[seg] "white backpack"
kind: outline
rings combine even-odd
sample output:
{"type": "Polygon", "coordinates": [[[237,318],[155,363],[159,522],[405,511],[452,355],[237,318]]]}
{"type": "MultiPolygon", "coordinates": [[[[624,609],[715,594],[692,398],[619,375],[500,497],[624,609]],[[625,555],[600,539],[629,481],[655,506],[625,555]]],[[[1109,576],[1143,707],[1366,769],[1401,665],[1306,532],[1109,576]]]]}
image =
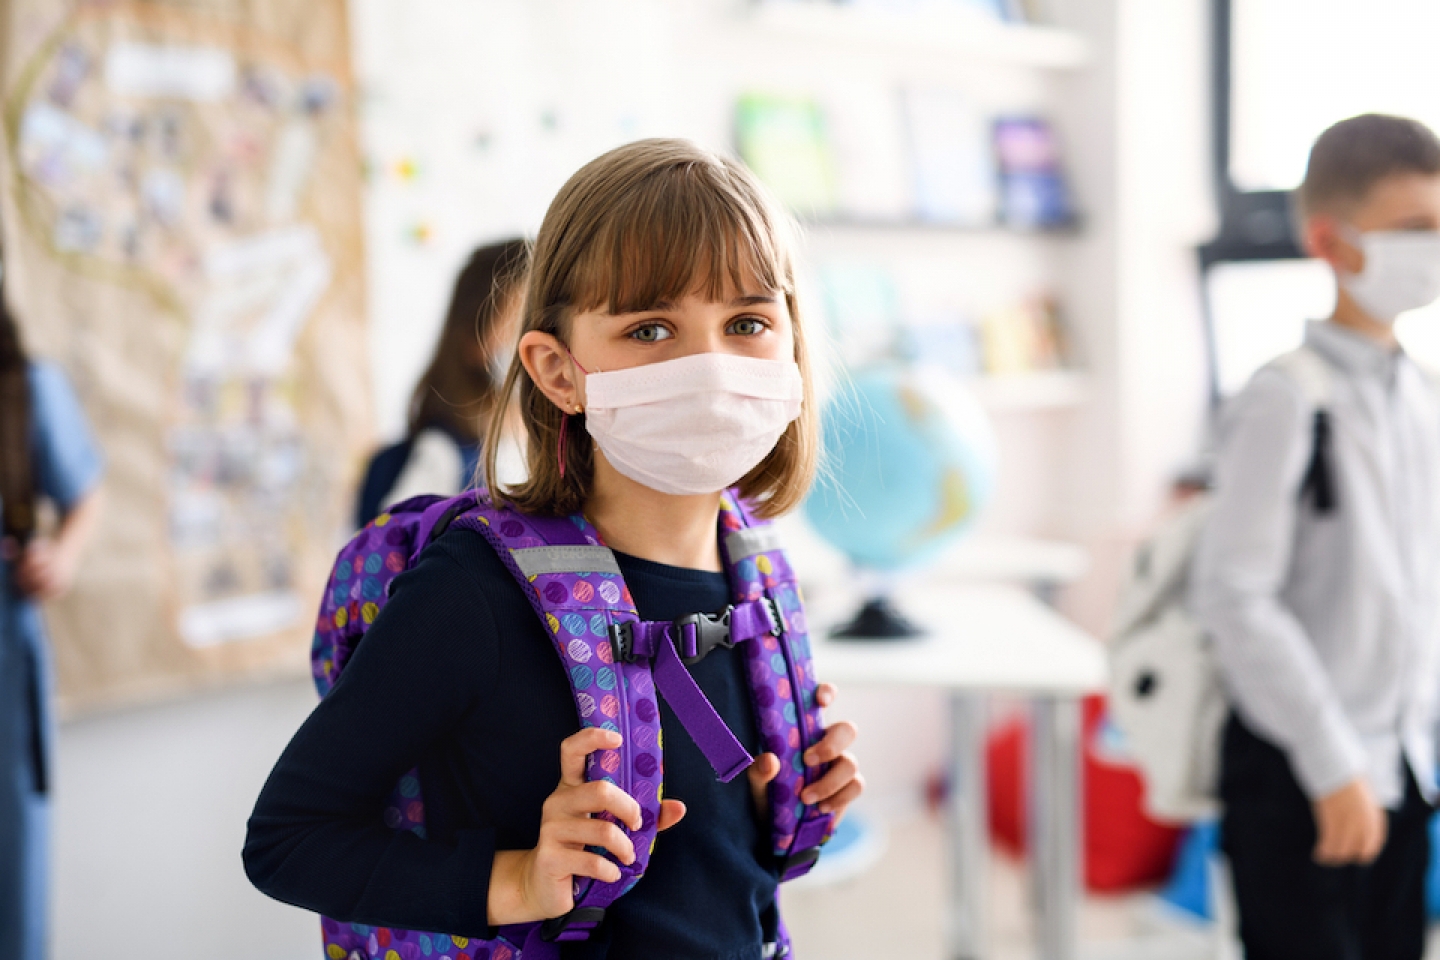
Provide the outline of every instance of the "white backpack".
{"type": "MultiPolygon", "coordinates": [[[[1228,709],[1208,637],[1187,606],[1192,557],[1212,505],[1210,495],[1200,494],[1188,501],[1136,553],[1129,577],[1122,588],[1116,624],[1110,643],[1111,672],[1109,702],[1112,719],[1124,735],[1128,752],[1145,782],[1145,805],[1151,816],[1164,821],[1189,821],[1214,816],[1218,811],[1220,736],[1228,709]]],[[[1271,361],[1297,384],[1315,412],[1316,438],[1309,476],[1329,470],[1324,442],[1333,377],[1327,362],[1310,348],[1302,347],[1271,361]]],[[[1318,509],[1326,513],[1334,504],[1323,501],[1318,509]]]]}

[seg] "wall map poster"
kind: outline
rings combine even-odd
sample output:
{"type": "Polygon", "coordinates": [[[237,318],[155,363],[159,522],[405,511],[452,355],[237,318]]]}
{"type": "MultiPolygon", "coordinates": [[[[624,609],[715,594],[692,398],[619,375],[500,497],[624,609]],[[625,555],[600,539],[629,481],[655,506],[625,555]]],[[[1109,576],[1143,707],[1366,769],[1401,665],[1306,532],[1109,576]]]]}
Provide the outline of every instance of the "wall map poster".
{"type": "Polygon", "coordinates": [[[363,296],[360,179],[344,0],[177,0],[143,3],[57,3],[53,0],[8,0],[3,19],[4,120],[3,217],[7,288],[32,353],[59,360],[74,379],[107,457],[107,518],[71,596],[48,611],[64,703],[72,709],[163,695],[232,677],[302,667],[318,596],[349,514],[354,478],[370,420],[363,296]]]}

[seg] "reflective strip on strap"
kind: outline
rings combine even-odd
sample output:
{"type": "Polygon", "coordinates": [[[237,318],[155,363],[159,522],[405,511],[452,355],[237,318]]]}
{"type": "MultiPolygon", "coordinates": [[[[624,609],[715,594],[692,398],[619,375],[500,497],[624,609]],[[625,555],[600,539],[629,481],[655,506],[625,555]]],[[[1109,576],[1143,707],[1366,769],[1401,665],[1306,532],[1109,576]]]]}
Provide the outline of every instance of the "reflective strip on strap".
{"type": "Polygon", "coordinates": [[[762,553],[781,549],[781,540],[778,532],[772,527],[745,528],[733,531],[726,536],[726,550],[730,562],[734,563],[762,553]]]}
{"type": "Polygon", "coordinates": [[[617,575],[621,572],[614,554],[607,547],[588,545],[566,545],[514,549],[510,552],[525,577],[532,577],[542,574],[567,573],[604,573],[617,575]]]}

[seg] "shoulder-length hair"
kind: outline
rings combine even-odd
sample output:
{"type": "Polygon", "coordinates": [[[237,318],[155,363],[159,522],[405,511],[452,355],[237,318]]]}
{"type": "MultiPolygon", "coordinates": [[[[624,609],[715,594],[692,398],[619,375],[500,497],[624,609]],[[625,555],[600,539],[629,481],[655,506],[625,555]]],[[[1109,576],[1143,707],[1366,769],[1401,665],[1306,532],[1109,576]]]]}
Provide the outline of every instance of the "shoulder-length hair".
{"type": "MultiPolygon", "coordinates": [[[[521,333],[539,329],[568,344],[571,320],[579,313],[600,308],[609,313],[639,312],[695,293],[714,300],[757,284],[783,293],[792,323],[795,357],[805,385],[802,410],[771,451],[737,486],[761,516],[777,516],[799,505],[814,478],[820,439],[810,358],[796,296],[792,222],[743,165],[680,139],[647,139],[619,147],[584,165],[561,189],[547,211],[533,248],[521,319],[521,333]]],[[[562,413],[536,386],[516,357],[502,389],[503,397],[515,399],[527,436],[528,479],[503,489],[495,482],[498,444],[507,404],[495,405],[486,439],[485,470],[493,496],[524,512],[560,516],[582,510],[593,484],[593,441],[583,427],[583,414],[562,413]],[[565,432],[565,450],[559,451],[562,420],[572,418],[565,432]]]]}
{"type": "Polygon", "coordinates": [[[476,443],[481,439],[481,424],[496,402],[498,383],[488,364],[476,351],[477,344],[487,353],[495,348],[496,327],[512,303],[522,279],[529,248],[524,240],[513,239],[476,248],[458,275],[439,338],[430,363],[414,389],[408,413],[407,433],[412,437],[429,427],[439,427],[460,440],[476,443]]]}
{"type": "Polygon", "coordinates": [[[4,287],[0,284],[0,536],[12,538],[22,545],[33,535],[36,523],[34,478],[31,446],[32,436],[29,362],[18,327],[4,300],[4,287]]]}

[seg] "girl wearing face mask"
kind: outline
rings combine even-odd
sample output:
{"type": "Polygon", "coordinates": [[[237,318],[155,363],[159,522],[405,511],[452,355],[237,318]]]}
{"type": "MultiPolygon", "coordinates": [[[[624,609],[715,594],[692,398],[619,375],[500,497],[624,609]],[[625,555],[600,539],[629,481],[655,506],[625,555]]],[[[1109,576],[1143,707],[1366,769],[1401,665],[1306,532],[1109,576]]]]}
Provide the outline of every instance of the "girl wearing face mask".
{"type": "Polygon", "coordinates": [[[432,359],[412,393],[405,438],[376,452],[367,466],[357,500],[356,527],[363,527],[390,505],[420,494],[455,494],[468,485],[476,475],[483,441],[481,427],[495,403],[509,363],[505,351],[513,344],[519,303],[518,292],[528,254],[526,242],[517,238],[480,247],[473,252],[458,275],[432,359]]]}
{"type": "MultiPolygon", "coordinates": [[[[529,517],[573,517],[611,548],[642,621],[665,621],[725,608],[731,596],[719,523],[727,489],[760,517],[775,517],[799,504],[814,472],[819,431],[785,218],[744,168],[682,140],[650,140],[618,148],[579,170],[554,199],[533,246],[516,357],[505,383],[526,432],[528,477],[516,485],[489,485],[495,500],[529,517]]],[[[603,816],[634,829],[642,818],[633,798],[584,780],[585,756],[619,746],[621,733],[580,728],[568,679],[532,602],[484,536],[452,525],[392,585],[391,595],[335,686],[280,759],[251,820],[245,863],[252,880],[268,894],[346,920],[493,938],[497,926],[561,917],[589,881],[614,882],[637,851],[603,816]],[[399,836],[377,825],[386,792],[421,757],[427,837],[399,836]]],[[[563,958],[755,958],[785,955],[775,893],[787,866],[772,851],[768,812],[780,766],[756,720],[742,650],[718,647],[686,668],[700,691],[754,761],[742,776],[723,782],[662,691],[663,797],[656,819],[660,832],[639,883],[613,903],[588,938],[561,945],[563,958]]],[[[839,723],[818,730],[815,743],[793,761],[816,772],[798,800],[838,817],[864,788],[850,748],[855,727],[839,723]]],[[[503,408],[494,410],[487,440],[487,472],[494,478],[503,408]]],[[[814,700],[826,706],[835,692],[822,683],[814,700]]]]}

